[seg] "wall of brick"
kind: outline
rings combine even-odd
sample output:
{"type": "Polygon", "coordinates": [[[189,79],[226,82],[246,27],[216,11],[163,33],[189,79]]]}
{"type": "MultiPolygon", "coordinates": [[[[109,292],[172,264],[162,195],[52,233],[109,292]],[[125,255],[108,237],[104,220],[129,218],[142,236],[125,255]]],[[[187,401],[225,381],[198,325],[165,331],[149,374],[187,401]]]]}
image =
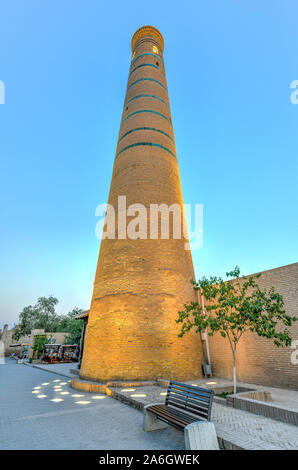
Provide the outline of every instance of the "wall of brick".
{"type": "MultiPolygon", "coordinates": [[[[291,356],[296,349],[287,347],[285,348],[277,348],[272,341],[260,337],[250,332],[243,335],[239,343],[237,353],[237,376],[240,381],[279,387],[298,389],[298,364],[291,364],[291,356]]],[[[293,264],[284,266],[263,272],[261,276],[257,281],[262,288],[269,288],[273,286],[284,297],[286,313],[298,317],[298,263],[293,264]]],[[[216,333],[213,337],[209,337],[209,341],[213,374],[219,377],[232,378],[232,356],[228,341],[216,333]]],[[[292,341],[298,341],[298,321],[291,328],[292,341]]]]}
{"type": "MultiPolygon", "coordinates": [[[[174,239],[170,230],[170,240],[162,239],[159,232],[158,239],[102,239],[95,279],[80,373],[81,377],[105,382],[109,380],[150,380],[162,377],[184,380],[202,376],[202,346],[194,333],[178,338],[180,328],[175,322],[179,310],[187,302],[196,300],[190,281],[194,276],[191,253],[183,248],[188,239],[174,239]]],[[[118,196],[125,195],[127,199],[127,207],[134,203],[141,203],[148,209],[150,204],[177,204],[182,208],[183,200],[171,118],[161,43],[153,29],[133,43],[133,54],[123,111],[109,197],[109,201],[118,215],[118,196]],[[152,143],[156,146],[129,146],[140,142],[152,143]],[[138,113],[126,119],[130,114],[141,110],[150,110],[156,113],[138,113]],[[140,67],[134,71],[135,66],[153,64],[140,67]]],[[[150,215],[148,211],[147,229],[149,234],[150,224],[150,215]]]]}

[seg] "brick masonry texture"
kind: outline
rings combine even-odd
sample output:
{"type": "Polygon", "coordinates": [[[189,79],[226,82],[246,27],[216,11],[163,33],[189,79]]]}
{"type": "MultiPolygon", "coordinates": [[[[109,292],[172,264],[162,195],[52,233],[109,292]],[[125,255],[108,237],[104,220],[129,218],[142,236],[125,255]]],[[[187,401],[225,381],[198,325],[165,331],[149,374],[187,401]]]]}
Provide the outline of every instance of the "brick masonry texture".
{"type": "MultiPolygon", "coordinates": [[[[164,240],[159,236],[157,240],[102,239],[95,279],[80,375],[83,378],[105,382],[109,380],[154,380],[160,377],[182,380],[201,377],[202,344],[194,332],[181,339],[177,337],[180,329],[175,322],[178,311],[187,302],[197,300],[190,282],[194,275],[191,253],[184,249],[186,238],[164,240]]],[[[147,208],[152,204],[178,204],[182,208],[183,202],[177,159],[163,148],[146,146],[131,147],[118,155],[121,150],[134,143],[149,142],[163,146],[176,154],[162,53],[163,45],[158,32],[150,26],[133,37],[133,63],[130,68],[130,73],[136,66],[146,63],[155,64],[158,68],[147,66],[138,68],[129,76],[116,153],[108,203],[114,207],[117,217],[118,196],[126,195],[128,208],[131,203],[141,203],[147,208]],[[166,135],[150,130],[137,130],[120,139],[126,132],[139,127],[148,127],[157,129],[169,135],[173,142],[166,135]],[[155,113],[138,113],[126,119],[128,115],[140,110],[151,110],[164,115],[167,119],[155,113]],[[158,99],[147,97],[138,98],[128,103],[133,98],[142,94],[151,94],[166,102],[168,106],[158,99]],[[161,83],[163,87],[151,80],[139,81],[130,87],[131,83],[144,78],[150,78],[161,83]],[[142,54],[155,53],[153,47],[158,48],[157,57],[142,54]]]]}
{"type": "MultiPolygon", "coordinates": [[[[288,347],[284,348],[276,347],[272,341],[258,336],[254,333],[249,332],[242,337],[239,343],[237,353],[237,376],[239,381],[287,388],[298,389],[298,365],[291,364],[291,356],[295,349],[288,347]]],[[[298,262],[290,265],[285,266],[263,272],[261,276],[257,281],[260,286],[268,289],[273,286],[284,297],[286,314],[298,317],[298,262]]],[[[232,378],[232,355],[227,341],[218,334],[213,335],[209,340],[213,374],[219,377],[232,378]]],[[[298,340],[298,321],[291,328],[291,333],[292,341],[298,340]]]]}

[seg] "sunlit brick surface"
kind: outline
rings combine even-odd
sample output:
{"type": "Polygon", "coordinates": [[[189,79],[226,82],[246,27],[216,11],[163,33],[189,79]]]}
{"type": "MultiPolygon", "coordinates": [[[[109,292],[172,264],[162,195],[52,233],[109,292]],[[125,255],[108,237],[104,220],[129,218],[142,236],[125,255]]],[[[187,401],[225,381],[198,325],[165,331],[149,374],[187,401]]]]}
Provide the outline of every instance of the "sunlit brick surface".
{"type": "MultiPolygon", "coordinates": [[[[190,281],[194,276],[191,253],[183,248],[187,239],[173,240],[170,233],[170,240],[103,240],[101,244],[90,310],[80,377],[102,381],[113,380],[148,380],[163,377],[182,380],[201,377],[202,349],[199,337],[192,332],[181,339],[177,336],[180,330],[175,321],[178,311],[187,302],[196,300],[190,281]]],[[[136,128],[148,127],[162,131],[162,133],[151,130],[138,130],[127,135],[118,143],[108,203],[117,210],[118,196],[127,195],[127,206],[133,203],[142,203],[148,208],[150,204],[183,204],[182,194],[177,160],[172,154],[162,148],[145,146],[132,147],[119,153],[128,146],[142,142],[150,142],[163,146],[176,155],[162,54],[162,46],[159,32],[150,27],[145,36],[139,35],[134,37],[133,62],[130,72],[137,66],[145,63],[158,64],[158,69],[148,66],[140,67],[129,76],[119,135],[119,139],[127,132],[136,128]],[[126,119],[128,115],[140,110],[151,110],[164,115],[167,119],[152,113],[138,113],[126,119]],[[153,97],[140,97],[126,104],[130,99],[142,94],[150,94],[165,101],[168,105],[153,97]],[[164,86],[150,80],[140,81],[129,88],[132,83],[143,78],[150,78],[159,82],[164,86]],[[137,56],[147,53],[153,53],[153,47],[158,48],[157,57],[151,55],[137,56]]]]}

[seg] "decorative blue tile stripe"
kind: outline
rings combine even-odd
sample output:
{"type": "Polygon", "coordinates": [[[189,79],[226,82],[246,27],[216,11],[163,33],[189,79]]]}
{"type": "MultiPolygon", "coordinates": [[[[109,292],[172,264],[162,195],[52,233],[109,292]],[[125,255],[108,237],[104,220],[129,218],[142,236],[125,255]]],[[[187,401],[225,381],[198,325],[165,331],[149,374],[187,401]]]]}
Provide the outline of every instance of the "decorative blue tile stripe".
{"type": "Polygon", "coordinates": [[[170,106],[162,99],[154,95],[150,94],[140,94],[142,95],[138,95],[132,98],[128,101],[127,102],[124,106],[124,107],[126,106],[132,101],[136,99],[144,97],[148,97],[156,99],[160,101],[168,107],[170,106]]]}
{"type": "Polygon", "coordinates": [[[123,134],[119,139],[118,143],[126,136],[136,131],[143,130],[148,130],[157,132],[162,134],[166,136],[174,143],[174,140],[166,133],[158,129],[157,129],[150,127],[140,127],[131,130],[123,134]]]}
{"type": "Polygon", "coordinates": [[[153,67],[157,69],[159,69],[159,67],[153,64],[147,63],[143,64],[141,64],[137,66],[130,72],[129,76],[138,69],[142,67],[147,66],[153,67]]]}
{"type": "Polygon", "coordinates": [[[137,59],[138,59],[143,56],[152,56],[158,59],[162,62],[162,58],[155,54],[151,53],[143,53],[137,56],[132,60],[131,65],[133,65],[137,59]]]}
{"type": "Polygon", "coordinates": [[[160,82],[154,79],[150,78],[141,78],[143,79],[139,79],[133,82],[127,89],[128,90],[134,85],[137,83],[141,81],[150,81],[155,82],[161,86],[166,91],[167,91],[166,87],[160,82]]]}
{"type": "Polygon", "coordinates": [[[142,142],[138,143],[132,144],[119,151],[115,158],[118,158],[119,155],[126,150],[133,147],[140,146],[151,146],[161,148],[169,153],[176,159],[176,157],[174,153],[172,151],[165,147],[159,144],[152,143],[146,142],[142,142]]]}
{"type": "Polygon", "coordinates": [[[136,111],[128,115],[123,121],[124,122],[129,118],[134,115],[141,113],[152,113],[160,116],[165,119],[171,124],[171,122],[167,117],[160,113],[156,111],[150,110],[138,110],[140,111],[136,111]]]}

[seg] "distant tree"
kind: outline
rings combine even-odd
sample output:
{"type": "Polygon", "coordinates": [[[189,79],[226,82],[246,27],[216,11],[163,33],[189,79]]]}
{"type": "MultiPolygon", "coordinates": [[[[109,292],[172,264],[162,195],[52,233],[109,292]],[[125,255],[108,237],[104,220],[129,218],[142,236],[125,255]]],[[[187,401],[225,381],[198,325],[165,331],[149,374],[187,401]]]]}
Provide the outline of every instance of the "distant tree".
{"type": "Polygon", "coordinates": [[[67,328],[68,335],[66,336],[65,343],[68,344],[80,344],[80,342],[83,326],[83,320],[74,318],[76,314],[77,315],[83,312],[83,310],[78,308],[74,308],[68,315],[67,317],[68,321],[67,328]]]}
{"type": "Polygon", "coordinates": [[[57,325],[60,317],[56,314],[55,308],[58,303],[58,299],[52,296],[47,297],[42,297],[38,298],[37,302],[34,306],[30,305],[23,309],[19,316],[19,323],[16,325],[15,330],[13,335],[13,339],[18,341],[21,336],[29,335],[32,329],[43,329],[47,332],[53,332],[57,331],[57,325]]]}
{"type": "Polygon", "coordinates": [[[83,310],[76,307],[66,315],[58,315],[55,310],[58,300],[56,297],[51,296],[47,297],[39,297],[35,305],[25,306],[19,316],[19,323],[14,327],[13,339],[17,341],[23,336],[29,335],[33,329],[43,329],[47,332],[63,332],[68,333],[67,340],[68,344],[74,343],[78,343],[82,329],[83,321],[74,319],[75,315],[82,312],[83,310]]]}
{"type": "Polygon", "coordinates": [[[39,314],[37,310],[34,306],[28,305],[30,306],[25,307],[19,315],[19,322],[14,328],[14,332],[12,336],[14,340],[18,341],[21,336],[25,336],[30,334],[32,329],[33,329],[39,314]]]}
{"type": "Polygon", "coordinates": [[[233,370],[234,392],[236,394],[236,350],[240,339],[246,331],[254,332],[259,336],[274,340],[275,346],[291,346],[291,340],[289,331],[286,327],[290,327],[298,318],[287,315],[284,309],[284,299],[273,287],[261,290],[256,281],[260,274],[240,278],[240,270],[237,266],[233,271],[226,273],[228,278],[235,278],[225,281],[219,277],[202,278],[196,282],[192,281],[195,291],[200,290],[206,301],[205,310],[197,301],[184,305],[185,310],[178,312],[177,324],[182,322],[181,333],[177,336],[181,337],[194,327],[197,334],[205,329],[209,329],[208,335],[213,336],[215,332],[219,332],[222,337],[227,338],[232,352],[233,360],[233,370]]]}
{"type": "Polygon", "coordinates": [[[50,296],[48,297],[42,297],[38,298],[36,305],[37,310],[39,313],[39,317],[35,328],[44,328],[48,332],[53,332],[57,331],[58,326],[59,322],[59,315],[56,313],[55,308],[59,301],[56,297],[50,296]]]}

